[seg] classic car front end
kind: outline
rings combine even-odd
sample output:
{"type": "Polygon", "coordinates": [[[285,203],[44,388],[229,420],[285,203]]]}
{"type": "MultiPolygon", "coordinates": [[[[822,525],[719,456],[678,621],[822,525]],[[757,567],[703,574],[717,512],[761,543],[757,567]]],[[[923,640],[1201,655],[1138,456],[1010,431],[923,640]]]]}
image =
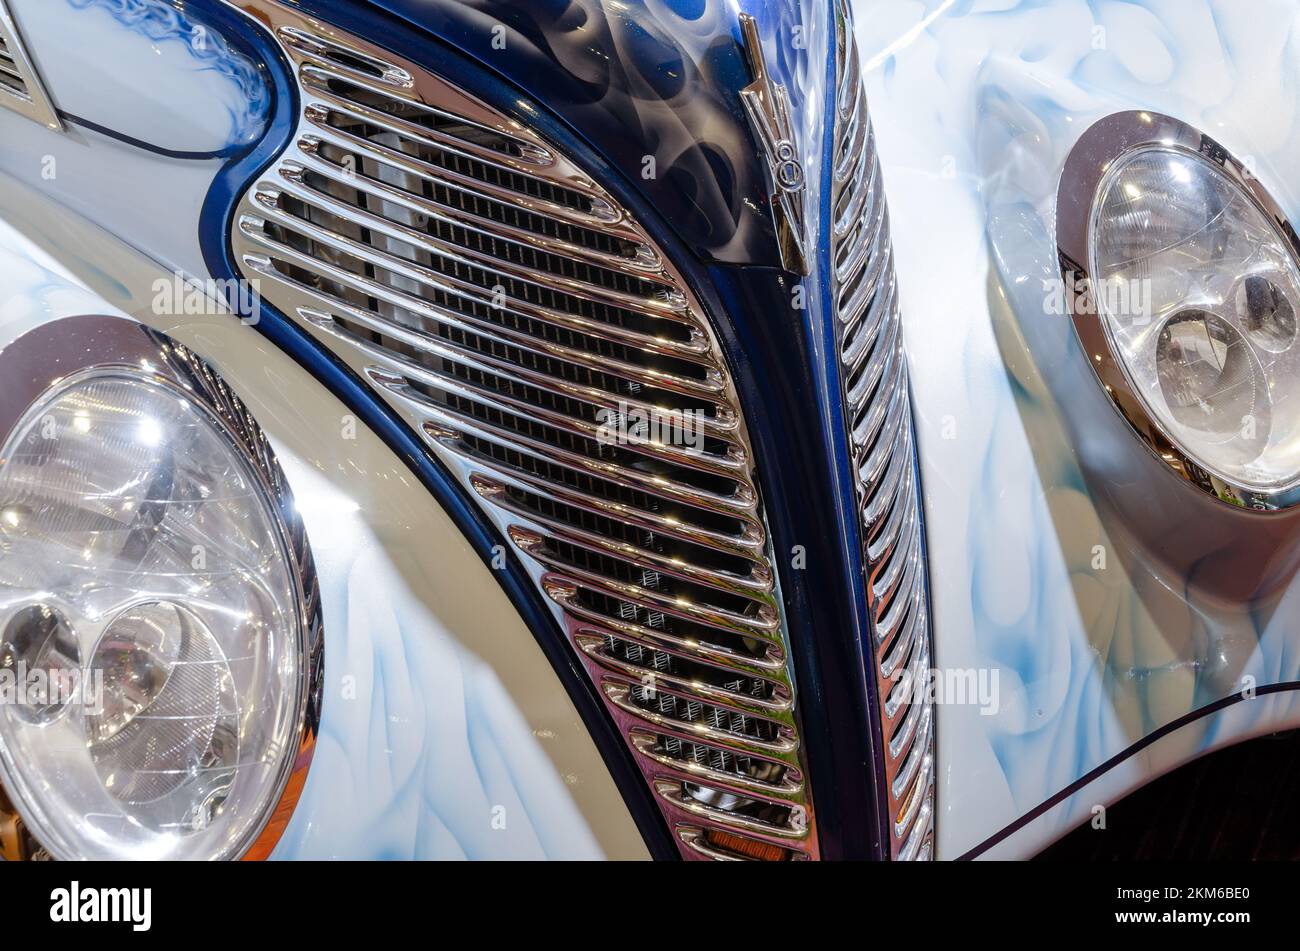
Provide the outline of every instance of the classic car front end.
{"type": "Polygon", "coordinates": [[[1286,373],[1300,295],[1288,191],[1291,129],[1227,81],[1208,87],[1188,62],[1263,62],[1289,6],[1265,4],[1273,24],[1139,4],[652,0],[524,4],[503,0],[0,0],[0,767],[0,853],[6,858],[679,858],[688,860],[1027,857],[1152,778],[1213,748],[1299,725],[1287,644],[1297,477],[1286,373]]]}

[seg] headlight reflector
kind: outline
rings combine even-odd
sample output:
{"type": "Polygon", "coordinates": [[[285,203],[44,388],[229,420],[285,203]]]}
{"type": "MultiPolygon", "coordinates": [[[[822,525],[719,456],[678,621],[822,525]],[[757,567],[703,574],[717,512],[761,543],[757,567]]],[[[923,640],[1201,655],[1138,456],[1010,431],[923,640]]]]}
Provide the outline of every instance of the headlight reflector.
{"type": "Polygon", "coordinates": [[[1300,368],[1300,352],[1289,354],[1295,339],[1294,304],[1300,300],[1300,278],[1290,254],[1260,210],[1215,164],[1201,156],[1159,146],[1133,152],[1118,160],[1103,180],[1095,206],[1091,245],[1093,273],[1103,286],[1098,300],[1106,331],[1135,390],[1170,433],[1203,468],[1231,482],[1265,490],[1288,486],[1300,472],[1300,401],[1281,402],[1275,415],[1272,391],[1300,368]],[[1116,308],[1125,300],[1146,300],[1144,307],[1116,308]]]}
{"type": "Polygon", "coordinates": [[[1088,294],[1075,307],[1075,324],[1090,360],[1116,405],[1157,454],[1180,473],[1227,501],[1266,509],[1294,503],[1290,496],[1300,484],[1300,360],[1296,316],[1300,303],[1300,277],[1292,233],[1280,212],[1248,170],[1208,138],[1175,119],[1144,112],[1111,116],[1088,129],[1069,157],[1058,195],[1058,237],[1067,284],[1079,289],[1080,271],[1088,294]]]}
{"type": "Polygon", "coordinates": [[[300,746],[315,675],[300,560],[282,520],[277,482],[266,477],[269,454],[257,457],[236,429],[254,425],[210,370],[186,351],[126,321],[109,320],[128,340],[156,345],[158,359],[128,366],[100,365],[62,377],[21,414],[0,451],[0,666],[80,671],[78,701],[0,704],[0,780],[36,839],[57,858],[223,858],[241,855],[256,840],[280,799],[300,746]]]}

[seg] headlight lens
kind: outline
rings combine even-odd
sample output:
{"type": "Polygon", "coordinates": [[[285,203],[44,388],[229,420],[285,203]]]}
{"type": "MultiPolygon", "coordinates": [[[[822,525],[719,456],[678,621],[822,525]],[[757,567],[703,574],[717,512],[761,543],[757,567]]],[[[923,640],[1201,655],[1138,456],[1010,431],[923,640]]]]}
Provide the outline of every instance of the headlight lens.
{"type": "Polygon", "coordinates": [[[1089,228],[1089,268],[1107,339],[1132,389],[1167,435],[1199,466],[1230,484],[1267,492],[1288,488],[1300,480],[1300,347],[1296,345],[1300,279],[1293,257],[1275,228],[1248,194],[1215,163],[1190,151],[1158,145],[1130,151],[1111,163],[1098,187],[1089,228]]]}
{"type": "Polygon", "coordinates": [[[57,858],[224,858],[242,854],[257,837],[281,797],[296,752],[309,691],[301,586],[275,503],[247,452],[195,394],[156,374],[114,368],[83,371],[56,384],[21,417],[0,451],[0,668],[26,671],[81,671],[75,703],[47,676],[48,694],[0,705],[0,779],[34,835],[57,858]]]}

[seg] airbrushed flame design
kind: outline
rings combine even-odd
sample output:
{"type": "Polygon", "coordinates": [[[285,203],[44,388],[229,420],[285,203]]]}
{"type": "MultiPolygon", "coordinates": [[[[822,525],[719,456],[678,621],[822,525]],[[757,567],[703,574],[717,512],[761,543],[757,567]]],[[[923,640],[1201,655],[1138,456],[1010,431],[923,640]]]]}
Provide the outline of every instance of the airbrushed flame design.
{"type": "Polygon", "coordinates": [[[973,705],[939,709],[940,855],[1027,856],[1150,778],[1222,745],[1300,724],[1300,696],[1299,683],[1300,559],[1293,519],[1239,513],[1251,524],[1228,528],[1215,503],[1159,467],[1108,404],[1064,315],[1050,311],[1059,280],[1053,205],[1065,158],[1086,128],[1106,115],[1135,108],[1172,115],[1212,135],[1230,151],[1255,158],[1255,171],[1294,222],[1300,219],[1293,183],[1300,179],[1300,119],[1289,106],[1300,53],[1294,40],[1295,6],[1289,3],[1238,4],[1205,0],[1086,3],[914,4],[907,13],[886,0],[859,5],[858,27],[878,138],[886,147],[898,277],[907,298],[907,334],[926,488],[938,665],[999,671],[1001,708],[988,716],[973,705]],[[1017,834],[992,842],[1005,826],[1027,822],[1017,834]]]}
{"type": "Polygon", "coordinates": [[[179,0],[65,0],[75,10],[101,9],[110,15],[121,27],[139,34],[155,44],[174,42],[182,44],[188,52],[196,71],[213,72],[227,80],[235,92],[221,103],[229,114],[229,137],[226,144],[229,149],[245,146],[256,140],[264,130],[270,109],[271,95],[257,64],[229,44],[219,31],[209,26],[179,0]]]}
{"type": "MultiPolygon", "coordinates": [[[[736,5],[724,0],[552,0],[526,4],[511,0],[380,0],[379,4],[436,33],[526,90],[585,137],[647,200],[698,254],[725,263],[779,264],[764,168],[737,96],[753,80],[737,37],[736,5]]],[[[812,21],[825,19],[809,3],[743,3],[757,14],[764,35],[778,37],[770,49],[769,70],[788,89],[793,115],[799,117],[803,91],[824,82],[825,59],[812,62],[826,48],[812,21]]],[[[796,128],[795,144],[803,151],[804,128],[796,128]]]]}

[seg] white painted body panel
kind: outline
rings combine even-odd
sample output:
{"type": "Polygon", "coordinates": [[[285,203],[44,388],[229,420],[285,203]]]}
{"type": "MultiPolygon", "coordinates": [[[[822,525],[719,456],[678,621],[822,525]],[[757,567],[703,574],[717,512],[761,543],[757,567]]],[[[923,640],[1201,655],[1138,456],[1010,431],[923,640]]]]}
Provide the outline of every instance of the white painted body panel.
{"type": "Polygon", "coordinates": [[[231,49],[220,34],[168,4],[132,2],[128,0],[9,0],[8,4],[49,94],[60,111],[88,120],[141,143],[178,153],[222,153],[252,142],[262,133],[270,102],[255,65],[231,49]]]}
{"type": "Polygon", "coordinates": [[[275,855],[281,858],[644,858],[646,848],[596,748],[556,675],[490,570],[426,489],[380,439],[361,426],[348,426],[348,409],[257,331],[229,316],[159,316],[152,307],[156,281],[170,282],[173,275],[62,207],[2,177],[0,200],[0,347],[33,326],[73,313],[125,313],[171,335],[213,363],[267,431],[293,489],[318,566],[324,610],[326,680],[320,741],[302,799],[275,855]]]}
{"type": "MultiPolygon", "coordinates": [[[[1054,382],[1082,358],[1067,317],[1044,315],[1042,278],[1055,276],[1054,199],[1065,157],[1081,133],[1103,115],[1148,108],[1191,123],[1249,161],[1294,222],[1300,173],[1300,135],[1294,83],[1300,52],[1294,40],[1300,7],[1291,2],[1059,0],[1048,4],[999,0],[860,0],[856,19],[890,206],[922,461],[938,665],[998,671],[1002,703],[994,716],[972,705],[939,708],[939,857],[964,855],[1173,723],[1191,721],[1135,752],[983,854],[1025,858],[1153,777],[1219,746],[1300,724],[1300,695],[1293,691],[1257,696],[1201,717],[1197,712],[1250,686],[1300,681],[1297,586],[1291,579],[1269,605],[1212,600],[1192,580],[1170,576],[1138,549],[1121,558],[1123,527],[1107,521],[1098,488],[1080,475],[1080,454],[1146,451],[1137,440],[1072,439],[1054,382]],[[1095,567],[1098,547],[1112,556],[1103,569],[1095,567]]],[[[1182,492],[1172,476],[1147,486],[1111,486],[1103,492],[1182,492]]]]}

